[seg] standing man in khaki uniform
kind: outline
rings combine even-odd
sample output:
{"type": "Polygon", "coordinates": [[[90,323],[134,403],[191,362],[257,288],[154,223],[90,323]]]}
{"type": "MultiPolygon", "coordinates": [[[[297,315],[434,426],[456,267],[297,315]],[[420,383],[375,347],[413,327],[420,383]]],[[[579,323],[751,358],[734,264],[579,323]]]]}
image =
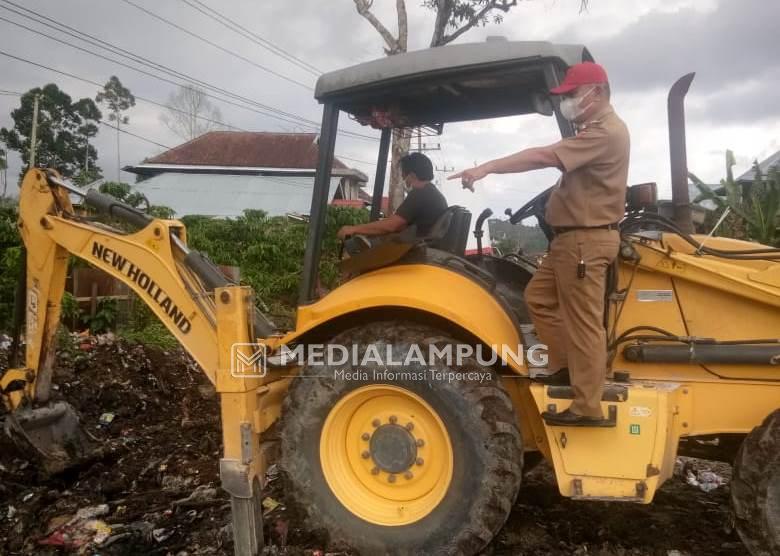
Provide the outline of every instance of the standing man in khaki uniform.
{"type": "Polygon", "coordinates": [[[551,384],[572,384],[575,398],[569,408],[559,413],[544,412],[542,416],[548,424],[565,426],[610,426],[601,409],[601,400],[606,374],[607,357],[606,334],[603,322],[607,269],[619,252],[619,235],[617,225],[624,215],[630,147],[628,129],[610,105],[610,88],[605,70],[598,64],[586,62],[571,67],[561,85],[551,90],[552,94],[562,96],[560,109],[563,116],[576,124],[579,133],[548,146],[527,149],[453,175],[450,179],[461,178],[464,187],[473,189],[473,183],[489,174],[516,173],[554,166],[563,173],[548,201],[545,218],[555,233],[548,254],[526,288],[525,296],[538,336],[549,348],[548,368],[555,373],[539,381],[551,384]]]}

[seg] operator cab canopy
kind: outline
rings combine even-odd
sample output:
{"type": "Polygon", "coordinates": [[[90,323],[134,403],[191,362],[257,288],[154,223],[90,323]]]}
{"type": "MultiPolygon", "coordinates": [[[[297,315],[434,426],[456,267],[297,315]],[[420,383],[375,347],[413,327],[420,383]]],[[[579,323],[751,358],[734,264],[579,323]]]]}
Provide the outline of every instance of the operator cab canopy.
{"type": "MultiPolygon", "coordinates": [[[[334,105],[362,123],[377,128],[431,127],[441,132],[441,124],[445,123],[533,113],[552,115],[554,109],[548,90],[560,82],[569,66],[594,59],[583,45],[558,45],[547,42],[518,42],[499,39],[489,39],[485,42],[444,46],[391,56],[325,74],[317,82],[315,96],[321,103],[334,105]]],[[[570,135],[568,126],[563,126],[564,135],[570,135]]]]}

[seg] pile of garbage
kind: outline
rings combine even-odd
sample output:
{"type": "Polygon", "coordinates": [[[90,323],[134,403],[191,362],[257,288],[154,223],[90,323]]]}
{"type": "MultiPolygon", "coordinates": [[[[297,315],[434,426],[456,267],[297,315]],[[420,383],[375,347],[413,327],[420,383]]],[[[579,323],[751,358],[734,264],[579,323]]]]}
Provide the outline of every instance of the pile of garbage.
{"type": "MultiPolygon", "coordinates": [[[[221,455],[221,433],[217,393],[193,360],[181,350],[168,351],[130,343],[109,334],[99,336],[71,335],[58,354],[53,397],[69,401],[100,448],[100,457],[55,476],[46,476],[0,437],[0,555],[99,554],[103,556],[140,554],[181,556],[233,554],[229,496],[219,487],[218,462],[221,455]]],[[[729,466],[680,457],[675,475],[657,494],[653,505],[574,501],[560,496],[551,469],[543,463],[527,474],[509,521],[483,554],[488,555],[570,556],[575,555],[624,556],[691,556],[702,555],[741,556],[746,554],[735,533],[727,528],[729,466]]],[[[293,501],[287,499],[279,469],[271,465],[263,497],[266,556],[284,555],[331,556],[344,553],[329,553],[322,532],[307,531],[293,501]]],[[[0,337],[0,372],[7,367],[8,338],[0,337]]]]}
{"type": "MultiPolygon", "coordinates": [[[[182,350],[165,351],[129,343],[108,334],[97,336],[73,335],[58,353],[52,397],[65,399],[75,408],[86,431],[97,440],[101,458],[55,476],[46,476],[9,444],[0,444],[0,554],[62,554],[62,550],[87,554],[232,554],[229,499],[219,486],[218,468],[221,446],[218,400],[211,384],[193,361],[182,350]]],[[[6,366],[5,353],[0,352],[0,365],[6,366]]]]}

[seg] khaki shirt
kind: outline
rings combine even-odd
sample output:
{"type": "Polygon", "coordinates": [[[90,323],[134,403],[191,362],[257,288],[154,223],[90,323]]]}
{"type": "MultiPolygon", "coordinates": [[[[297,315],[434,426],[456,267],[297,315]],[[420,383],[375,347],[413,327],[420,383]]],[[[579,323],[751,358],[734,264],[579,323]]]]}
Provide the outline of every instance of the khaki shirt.
{"type": "Polygon", "coordinates": [[[624,122],[616,115],[611,106],[607,106],[582,127],[576,136],[565,138],[552,148],[564,168],[564,173],[549,199],[546,210],[545,219],[551,227],[587,227],[600,226],[619,222],[625,214],[626,195],[630,145],[629,132],[624,122]]]}

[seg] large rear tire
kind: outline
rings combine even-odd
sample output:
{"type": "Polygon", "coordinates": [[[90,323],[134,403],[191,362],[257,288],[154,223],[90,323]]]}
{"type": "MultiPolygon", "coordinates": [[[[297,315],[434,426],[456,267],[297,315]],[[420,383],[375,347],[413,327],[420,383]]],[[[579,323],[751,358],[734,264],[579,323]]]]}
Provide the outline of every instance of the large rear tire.
{"type": "Polygon", "coordinates": [[[731,504],[736,528],[742,540],[753,556],[775,556],[780,554],[780,408],[769,415],[762,424],[751,431],[744,441],[736,457],[731,485],[731,504]]]}
{"type": "MultiPolygon", "coordinates": [[[[436,365],[438,371],[481,373],[481,381],[473,374],[469,380],[444,380],[428,375],[387,380],[370,373],[348,380],[333,375],[338,370],[358,371],[349,364],[332,367],[307,367],[291,386],[284,405],[281,426],[281,465],[295,500],[306,513],[310,530],[326,530],[332,547],[348,545],[364,554],[474,554],[489,543],[507,519],[519,489],[522,467],[522,445],[512,404],[494,372],[467,358],[461,367],[436,365]]],[[[414,343],[426,353],[430,343],[440,348],[457,342],[432,328],[395,321],[375,323],[346,331],[331,340],[331,344],[357,347],[360,360],[372,344],[382,355],[391,344],[394,360],[403,360],[414,343]]],[[[397,370],[421,374],[426,365],[412,363],[397,370]]]]}

